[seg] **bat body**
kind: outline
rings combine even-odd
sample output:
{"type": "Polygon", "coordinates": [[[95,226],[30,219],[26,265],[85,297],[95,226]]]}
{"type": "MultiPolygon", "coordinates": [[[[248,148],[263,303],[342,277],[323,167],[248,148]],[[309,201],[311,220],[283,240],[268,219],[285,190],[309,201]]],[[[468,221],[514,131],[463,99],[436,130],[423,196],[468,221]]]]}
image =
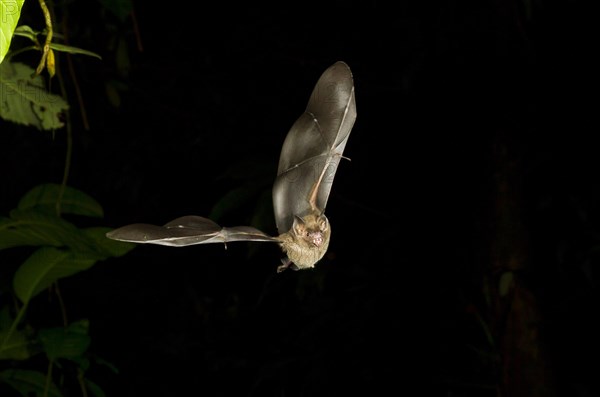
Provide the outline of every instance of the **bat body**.
{"type": "Polygon", "coordinates": [[[278,268],[278,273],[289,267],[295,270],[311,268],[323,257],[327,250],[329,243],[331,232],[328,220],[324,214],[321,215],[314,213],[301,218],[299,217],[295,219],[292,227],[288,232],[281,234],[278,238],[282,250],[286,253],[286,257],[282,259],[282,264],[278,268]]]}
{"type": "Polygon", "coordinates": [[[162,226],[143,224],[133,224],[119,228],[107,233],[107,237],[116,240],[172,246],[183,246],[210,243],[225,243],[235,241],[277,242],[286,256],[278,268],[278,272],[290,268],[295,270],[311,268],[323,257],[328,248],[331,232],[329,221],[324,213],[335,174],[356,117],[356,110],[353,79],[349,67],[343,62],[336,62],[323,73],[314,87],[305,112],[298,118],[289,131],[282,147],[277,175],[273,188],[273,200],[276,224],[279,234],[276,238],[250,226],[222,227],[211,220],[200,216],[182,216],[162,226]]]}

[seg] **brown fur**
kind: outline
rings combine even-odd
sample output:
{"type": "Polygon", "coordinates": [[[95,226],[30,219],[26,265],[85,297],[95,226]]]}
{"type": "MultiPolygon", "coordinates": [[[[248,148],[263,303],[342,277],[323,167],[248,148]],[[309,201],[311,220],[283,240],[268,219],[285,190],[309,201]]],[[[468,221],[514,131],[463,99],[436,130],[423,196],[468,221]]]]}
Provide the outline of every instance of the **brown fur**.
{"type": "Polygon", "coordinates": [[[328,248],[331,233],[331,229],[328,221],[325,215],[320,215],[310,214],[305,216],[298,221],[295,221],[293,227],[287,232],[282,234],[278,237],[282,249],[286,254],[289,261],[280,267],[279,271],[283,270],[292,264],[288,262],[291,261],[297,269],[313,268],[316,263],[323,257],[328,248]],[[320,246],[314,245],[311,238],[306,236],[306,232],[311,233],[320,232],[322,236],[322,242],[320,246]]]}

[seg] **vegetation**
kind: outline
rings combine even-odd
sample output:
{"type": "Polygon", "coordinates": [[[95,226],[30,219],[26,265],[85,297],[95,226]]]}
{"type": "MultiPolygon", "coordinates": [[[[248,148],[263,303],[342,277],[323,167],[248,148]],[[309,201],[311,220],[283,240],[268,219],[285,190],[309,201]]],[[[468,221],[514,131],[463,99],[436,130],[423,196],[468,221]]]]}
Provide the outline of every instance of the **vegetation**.
{"type": "MultiPolygon", "coordinates": [[[[90,350],[90,324],[85,318],[70,320],[60,292],[59,280],[89,269],[98,262],[127,253],[133,246],[106,239],[105,234],[110,228],[99,226],[78,227],[78,223],[89,224],[88,217],[98,222],[103,216],[103,209],[97,201],[85,193],[67,185],[72,151],[68,150],[66,154],[62,184],[48,183],[36,186],[26,193],[7,216],[0,216],[0,249],[3,254],[3,266],[14,270],[11,278],[3,278],[0,288],[0,381],[22,396],[61,396],[72,387],[78,388],[83,396],[105,396],[101,387],[87,376],[90,366],[105,365],[116,370],[111,364],[104,361],[90,350]],[[56,326],[39,324],[28,315],[28,308],[34,303],[44,305],[40,295],[59,302],[60,312],[56,312],[56,326]],[[12,265],[18,257],[27,257],[20,265],[12,265]],[[10,256],[3,253],[21,248],[17,255],[10,256]]],[[[46,25],[37,30],[27,25],[18,25],[24,0],[0,0],[0,120],[0,124],[11,122],[62,135],[73,128],[66,114],[70,106],[63,96],[49,91],[50,81],[56,74],[55,52],[92,56],[100,59],[97,54],[59,42],[64,36],[54,32],[54,24],[44,0],[39,2],[46,25]],[[40,55],[37,67],[17,61],[18,56],[31,51],[40,55]],[[30,41],[30,45],[10,46],[14,37],[22,37],[30,41]]]]}

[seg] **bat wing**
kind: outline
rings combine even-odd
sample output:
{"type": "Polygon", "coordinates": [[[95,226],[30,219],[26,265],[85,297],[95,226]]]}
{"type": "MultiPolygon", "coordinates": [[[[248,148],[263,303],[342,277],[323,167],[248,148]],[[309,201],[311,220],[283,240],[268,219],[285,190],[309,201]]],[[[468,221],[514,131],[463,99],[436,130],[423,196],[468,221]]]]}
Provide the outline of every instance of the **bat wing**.
{"type": "Polygon", "coordinates": [[[170,246],[185,246],[198,244],[219,243],[224,243],[236,241],[251,241],[278,242],[276,238],[270,236],[255,228],[247,226],[242,226],[226,228],[221,226],[209,219],[198,216],[182,216],[162,226],[141,223],[124,226],[107,233],[107,237],[116,240],[140,243],[146,243],[170,246]]]}
{"type": "Polygon", "coordinates": [[[320,213],[324,211],[336,171],[352,128],[356,118],[355,94],[352,74],[348,65],[343,62],[336,62],[322,74],[314,88],[305,111],[293,125],[287,135],[282,148],[277,175],[273,188],[273,199],[276,223],[280,234],[290,230],[295,215],[302,216],[315,211],[320,213]]]}

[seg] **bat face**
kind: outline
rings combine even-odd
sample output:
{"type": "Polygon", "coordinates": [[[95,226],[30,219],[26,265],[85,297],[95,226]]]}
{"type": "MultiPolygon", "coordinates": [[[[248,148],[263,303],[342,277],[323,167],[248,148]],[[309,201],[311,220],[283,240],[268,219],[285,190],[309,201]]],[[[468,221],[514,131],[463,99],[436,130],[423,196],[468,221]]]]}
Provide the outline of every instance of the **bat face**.
{"type": "Polygon", "coordinates": [[[306,245],[310,247],[318,248],[323,246],[326,239],[329,226],[328,219],[323,215],[309,215],[303,218],[296,216],[292,227],[294,235],[298,238],[304,240],[306,245]]]}
{"type": "Polygon", "coordinates": [[[116,240],[172,246],[182,246],[220,242],[249,241],[278,242],[286,256],[282,260],[283,264],[277,268],[278,272],[290,268],[297,270],[311,268],[323,257],[328,248],[331,232],[330,224],[324,213],[335,174],[356,117],[356,110],[353,79],[349,66],[343,62],[336,62],[323,73],[315,85],[305,111],[292,126],[286,137],[282,147],[278,169],[272,192],[276,224],[280,236],[274,237],[248,226],[224,228],[209,219],[198,216],[182,216],[162,226],[143,224],[135,224],[122,227],[107,233],[107,237],[116,240]]]}

